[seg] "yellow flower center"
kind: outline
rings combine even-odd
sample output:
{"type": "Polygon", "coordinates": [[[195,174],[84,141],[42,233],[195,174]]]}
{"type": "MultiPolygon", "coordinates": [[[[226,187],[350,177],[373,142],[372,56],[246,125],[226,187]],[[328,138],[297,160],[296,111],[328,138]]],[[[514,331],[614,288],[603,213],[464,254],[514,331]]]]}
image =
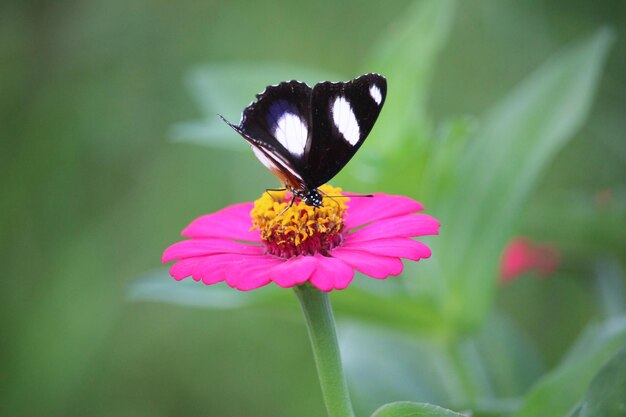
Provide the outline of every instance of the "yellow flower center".
{"type": "Polygon", "coordinates": [[[342,234],[347,198],[332,198],[327,196],[341,196],[341,189],[326,184],[318,188],[323,197],[322,207],[314,208],[299,200],[286,210],[292,196],[285,191],[267,191],[256,201],[251,212],[253,224],[252,229],[259,229],[268,253],[284,258],[288,258],[300,255],[312,255],[316,253],[327,254],[329,250],[342,243],[342,234]]]}

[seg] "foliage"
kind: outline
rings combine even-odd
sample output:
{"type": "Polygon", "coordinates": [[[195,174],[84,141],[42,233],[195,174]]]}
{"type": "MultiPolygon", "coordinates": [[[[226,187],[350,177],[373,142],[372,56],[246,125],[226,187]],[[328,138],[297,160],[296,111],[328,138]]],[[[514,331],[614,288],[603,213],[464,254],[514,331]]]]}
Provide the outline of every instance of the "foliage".
{"type": "MultiPolygon", "coordinates": [[[[538,179],[559,151],[570,140],[586,119],[612,39],[611,32],[605,28],[557,53],[472,124],[467,118],[449,118],[439,129],[426,112],[426,100],[436,60],[450,30],[454,13],[454,1],[433,1],[418,2],[387,37],[379,41],[370,63],[364,67],[389,76],[389,97],[384,114],[355,165],[348,170],[377,188],[392,187],[397,172],[406,172],[414,186],[410,193],[425,200],[443,224],[442,234],[432,241],[434,258],[411,269],[393,291],[367,283],[333,297],[337,311],[352,319],[341,339],[347,367],[360,414],[372,411],[377,404],[397,398],[433,401],[457,408],[469,408],[479,415],[514,413],[520,405],[519,417],[547,415],[565,416],[580,397],[591,377],[626,338],[626,329],[607,323],[614,331],[611,337],[589,336],[598,342],[579,361],[568,360],[540,379],[523,400],[525,392],[544,370],[532,345],[512,322],[492,312],[500,250],[511,235],[538,179]]],[[[236,307],[277,308],[280,290],[271,289],[237,299],[220,296],[222,289],[198,289],[193,297],[177,295],[189,286],[162,282],[164,273],[158,278],[165,291],[148,291],[156,285],[153,279],[132,287],[134,297],[213,307],[236,307]]],[[[242,91],[232,88],[227,95],[216,86],[233,85],[242,75],[262,86],[265,73],[239,66],[234,70],[215,67],[194,74],[193,92],[208,92],[198,100],[226,106],[220,96],[236,96],[242,91]]],[[[373,416],[457,415],[410,403],[398,403],[380,408],[373,416]]],[[[219,147],[210,128],[203,143],[219,147]]]]}
{"type": "Polygon", "coordinates": [[[345,366],[358,415],[388,416],[459,415],[432,404],[479,416],[623,416],[625,320],[624,257],[626,245],[623,120],[624,48],[610,48],[624,39],[624,24],[611,1],[599,2],[593,10],[565,1],[514,2],[433,0],[387,2],[384,8],[370,8],[357,1],[338,4],[329,0],[315,3],[281,2],[277,5],[184,1],[177,5],[94,1],[76,4],[3,3],[0,48],[7,66],[0,79],[4,139],[0,159],[4,167],[1,225],[5,272],[0,310],[4,334],[1,415],[218,415],[222,417],[252,414],[318,416],[322,411],[312,361],[293,294],[271,286],[249,293],[170,280],[165,269],[156,269],[126,286],[127,279],[155,266],[161,251],[186,221],[234,202],[252,199],[274,180],[216,116],[217,112],[236,122],[242,109],[264,85],[293,77],[309,82],[346,79],[375,70],[389,77],[389,98],[371,137],[334,183],[358,192],[380,191],[407,194],[423,202],[442,223],[441,235],[428,241],[434,258],[407,266],[402,277],[382,282],[360,279],[349,290],[332,294],[345,366]],[[502,289],[496,282],[502,247],[516,233],[554,242],[563,252],[563,266],[551,280],[521,279],[502,289]],[[187,67],[188,95],[177,81],[187,67]],[[613,20],[616,30],[602,26],[613,20]]]}
{"type": "Polygon", "coordinates": [[[463,415],[429,404],[405,402],[397,402],[395,403],[387,404],[376,411],[371,417],[460,417],[463,415]]]}

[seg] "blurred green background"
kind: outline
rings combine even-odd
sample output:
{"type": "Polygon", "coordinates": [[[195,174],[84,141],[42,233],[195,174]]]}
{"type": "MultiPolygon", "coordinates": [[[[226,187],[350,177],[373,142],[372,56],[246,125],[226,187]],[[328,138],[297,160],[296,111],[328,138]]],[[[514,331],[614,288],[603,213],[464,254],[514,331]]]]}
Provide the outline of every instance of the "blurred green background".
{"type": "MultiPolygon", "coordinates": [[[[213,117],[203,112],[184,81],[199,64],[274,65],[288,75],[291,68],[312,68],[347,80],[370,70],[365,66],[375,43],[394,30],[413,2],[397,0],[376,4],[358,1],[274,2],[218,1],[3,1],[0,5],[0,80],[1,248],[3,271],[0,311],[0,411],[7,416],[322,416],[324,412],[306,332],[294,296],[279,309],[205,309],[157,303],[132,303],[127,300],[127,287],[137,276],[159,266],[161,252],[193,218],[233,203],[255,199],[263,189],[277,182],[250,153],[172,141],[173,126],[185,121],[213,117]]],[[[516,233],[559,246],[563,260],[559,271],[547,281],[527,277],[495,290],[495,304],[533,341],[543,370],[553,369],[586,325],[604,315],[608,306],[623,312],[622,297],[611,303],[598,275],[609,274],[612,288],[624,289],[626,188],[626,5],[623,1],[483,0],[459,3],[429,79],[425,113],[435,123],[456,115],[466,117],[469,125],[562,47],[609,26],[614,39],[588,116],[570,142],[550,162],[517,220],[516,233]]],[[[358,161],[333,182],[362,192],[377,191],[412,194],[414,178],[390,167],[388,188],[374,190],[359,178],[358,161]]],[[[228,104],[242,109],[272,78],[228,104]]],[[[242,141],[237,135],[227,133],[224,141],[242,141]]],[[[436,193],[424,197],[428,208],[436,193]]],[[[464,236],[480,245],[480,236],[464,236]]]]}

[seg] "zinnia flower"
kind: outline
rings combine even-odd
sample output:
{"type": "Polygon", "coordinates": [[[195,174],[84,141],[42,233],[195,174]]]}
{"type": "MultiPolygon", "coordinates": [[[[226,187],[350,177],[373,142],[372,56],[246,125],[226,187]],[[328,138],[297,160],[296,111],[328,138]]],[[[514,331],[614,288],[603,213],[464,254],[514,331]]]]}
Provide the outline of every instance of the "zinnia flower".
{"type": "Polygon", "coordinates": [[[560,255],[558,250],[552,245],[548,243],[536,244],[523,237],[518,237],[511,240],[507,245],[503,253],[502,258],[500,276],[500,280],[503,284],[508,283],[529,272],[536,272],[542,277],[548,277],[556,271],[560,263],[560,255]]]}
{"type": "MultiPolygon", "coordinates": [[[[415,261],[430,257],[432,251],[423,243],[410,237],[438,234],[439,223],[433,217],[417,212],[424,209],[420,203],[404,196],[377,194],[367,198],[325,197],[321,208],[314,208],[300,202],[283,212],[289,201],[289,193],[283,192],[265,192],[255,203],[239,203],[197,218],[181,234],[190,239],[176,243],[165,250],[162,259],[164,263],[177,259],[170,269],[171,276],[178,280],[189,277],[209,285],[224,281],[230,286],[243,291],[259,288],[271,282],[286,288],[295,286],[308,282],[323,291],[346,288],[352,280],[355,270],[379,280],[400,274],[403,268],[401,257],[415,261]]],[[[319,188],[327,196],[339,196],[342,190],[326,185],[319,188]]]]}

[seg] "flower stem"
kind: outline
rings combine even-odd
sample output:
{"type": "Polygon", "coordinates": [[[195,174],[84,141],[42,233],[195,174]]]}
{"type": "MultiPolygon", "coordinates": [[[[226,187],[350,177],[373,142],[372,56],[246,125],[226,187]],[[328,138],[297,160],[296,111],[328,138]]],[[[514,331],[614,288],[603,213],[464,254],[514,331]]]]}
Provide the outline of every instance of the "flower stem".
{"type": "Polygon", "coordinates": [[[294,288],[305,317],[323,395],[327,411],[329,417],[354,417],[351,400],[348,391],[347,385],[342,366],[339,348],[337,341],[334,318],[331,303],[327,293],[323,292],[312,286],[304,284],[294,288]]]}

